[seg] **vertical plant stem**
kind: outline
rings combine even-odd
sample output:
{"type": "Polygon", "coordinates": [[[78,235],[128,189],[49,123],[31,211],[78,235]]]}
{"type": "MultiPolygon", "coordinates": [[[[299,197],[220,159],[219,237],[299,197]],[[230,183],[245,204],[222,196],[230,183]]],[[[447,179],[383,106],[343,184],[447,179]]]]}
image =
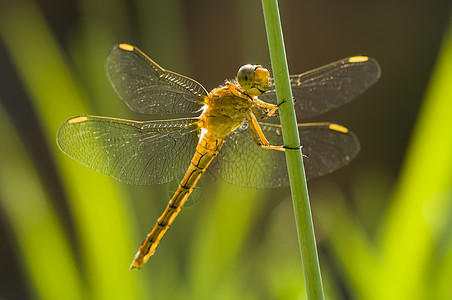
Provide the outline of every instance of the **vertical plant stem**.
{"type": "Polygon", "coordinates": [[[262,0],[264,15],[272,67],[275,83],[278,102],[280,106],[279,111],[284,143],[287,148],[285,152],[290,183],[299,242],[308,299],[324,299],[321,275],[320,270],[317,252],[305,174],[304,170],[297,123],[294,108],[292,104],[292,96],[282,31],[277,0],[262,0]]]}

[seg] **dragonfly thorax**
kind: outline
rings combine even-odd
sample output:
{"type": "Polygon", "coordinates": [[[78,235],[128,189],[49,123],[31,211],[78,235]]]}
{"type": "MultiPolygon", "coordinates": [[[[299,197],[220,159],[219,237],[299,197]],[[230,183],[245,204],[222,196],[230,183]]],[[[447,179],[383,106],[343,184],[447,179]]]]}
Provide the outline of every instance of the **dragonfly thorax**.
{"type": "Polygon", "coordinates": [[[201,116],[201,127],[207,129],[211,134],[217,138],[224,138],[241,124],[246,117],[248,112],[252,106],[252,102],[249,96],[242,94],[242,89],[236,85],[231,83],[226,84],[228,85],[213,89],[206,100],[207,108],[201,116]]]}

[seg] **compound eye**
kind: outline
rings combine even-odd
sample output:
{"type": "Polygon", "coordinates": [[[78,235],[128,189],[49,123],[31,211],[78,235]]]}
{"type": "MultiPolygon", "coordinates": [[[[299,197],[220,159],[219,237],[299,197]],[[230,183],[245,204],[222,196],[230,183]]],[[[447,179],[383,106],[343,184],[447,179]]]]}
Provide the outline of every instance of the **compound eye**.
{"type": "Polygon", "coordinates": [[[243,66],[239,69],[237,76],[237,80],[239,84],[245,91],[249,90],[253,86],[255,77],[255,72],[256,66],[248,64],[243,66]]]}

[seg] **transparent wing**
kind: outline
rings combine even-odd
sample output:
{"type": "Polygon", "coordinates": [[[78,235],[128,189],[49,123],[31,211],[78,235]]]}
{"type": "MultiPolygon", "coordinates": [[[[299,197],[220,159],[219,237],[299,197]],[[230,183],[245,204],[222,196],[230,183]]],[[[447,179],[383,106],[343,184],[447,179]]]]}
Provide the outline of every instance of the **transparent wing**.
{"type": "Polygon", "coordinates": [[[120,44],[113,47],[106,60],[106,70],[107,76],[114,89],[120,98],[128,105],[131,110],[141,113],[148,114],[177,114],[198,113],[204,104],[203,101],[207,93],[204,87],[196,81],[182,75],[169,71],[165,70],[153,61],[137,48],[126,44],[120,44]]]}
{"type": "MultiPolygon", "coordinates": [[[[285,156],[283,152],[263,149],[256,145],[246,123],[245,123],[227,137],[214,166],[215,172],[227,182],[236,185],[253,188],[261,189],[285,187],[289,185],[285,156]]],[[[307,178],[310,179],[327,174],[349,163],[358,153],[360,149],[359,143],[355,135],[340,125],[329,123],[306,123],[298,125],[304,157],[304,164],[307,178]]],[[[262,130],[272,145],[283,145],[280,125],[260,123],[262,130]]]]}
{"type": "Polygon", "coordinates": [[[169,182],[178,176],[185,174],[196,148],[199,138],[199,129],[196,118],[141,122],[93,116],[81,116],[70,119],[63,124],[58,133],[58,144],[65,153],[81,163],[95,170],[108,175],[122,182],[137,185],[155,185],[169,182]]]}
{"type": "MultiPolygon", "coordinates": [[[[293,95],[296,101],[295,106],[296,113],[298,118],[303,119],[316,116],[332,109],[340,106],[350,101],[365,91],[379,79],[381,71],[378,62],[371,58],[363,56],[355,56],[343,59],[305,73],[298,75],[291,75],[290,79],[293,95]]],[[[273,104],[277,103],[274,81],[271,77],[268,91],[258,98],[264,101],[273,104]]]]}

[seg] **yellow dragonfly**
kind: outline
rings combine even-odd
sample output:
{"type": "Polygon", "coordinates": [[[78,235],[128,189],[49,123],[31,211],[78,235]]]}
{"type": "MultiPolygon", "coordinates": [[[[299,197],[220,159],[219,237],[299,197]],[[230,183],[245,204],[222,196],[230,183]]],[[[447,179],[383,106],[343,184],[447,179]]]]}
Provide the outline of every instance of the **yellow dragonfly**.
{"type": "MultiPolygon", "coordinates": [[[[288,179],[280,124],[276,124],[278,113],[274,81],[269,76],[268,70],[259,65],[245,65],[239,69],[236,80],[229,81],[209,93],[202,85],[192,79],[164,69],[137,48],[127,44],[119,44],[112,49],[106,60],[106,73],[115,91],[131,110],[144,114],[165,115],[194,115],[190,117],[152,121],[137,121],[86,115],[72,118],[64,123],[58,133],[58,144],[66,154],[83,164],[127,184],[142,185],[154,185],[167,183],[180,176],[184,176],[163,213],[140,247],[130,268],[140,268],[153,254],[162,238],[178,214],[206,168],[212,163],[211,169],[227,182],[240,186],[261,189],[287,187],[288,179]]],[[[346,103],[363,92],[378,80],[381,68],[374,59],[364,56],[355,56],[343,59],[303,74],[290,76],[297,116],[302,119],[315,116],[346,103]]],[[[349,163],[359,153],[359,143],[355,135],[343,126],[330,123],[305,123],[298,125],[302,143],[306,173],[308,179],[329,173],[349,163]]]]}

